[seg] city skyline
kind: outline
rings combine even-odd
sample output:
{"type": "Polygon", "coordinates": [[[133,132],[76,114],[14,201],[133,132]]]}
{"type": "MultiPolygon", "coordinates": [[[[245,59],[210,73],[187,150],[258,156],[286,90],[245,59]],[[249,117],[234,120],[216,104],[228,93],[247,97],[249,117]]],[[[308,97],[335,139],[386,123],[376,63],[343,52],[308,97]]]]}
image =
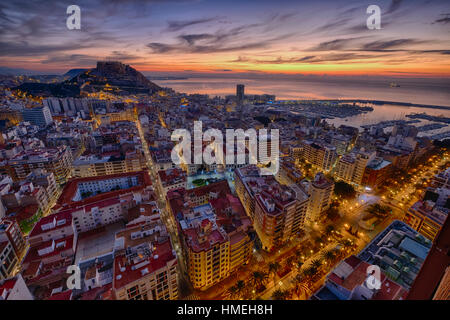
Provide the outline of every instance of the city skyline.
{"type": "Polygon", "coordinates": [[[372,1],[329,1],[317,3],[307,3],[295,1],[240,1],[180,1],[80,1],[81,15],[81,30],[68,30],[66,26],[66,4],[51,0],[43,4],[27,1],[26,7],[20,1],[0,5],[2,36],[0,55],[3,61],[2,67],[28,69],[42,73],[65,73],[69,68],[92,68],[97,60],[120,60],[147,74],[169,73],[184,74],[216,74],[229,75],[288,74],[349,76],[353,75],[420,77],[450,77],[450,40],[448,35],[450,4],[439,1],[375,1],[381,9],[381,30],[369,30],[365,24],[369,15],[365,11],[372,1]]]}

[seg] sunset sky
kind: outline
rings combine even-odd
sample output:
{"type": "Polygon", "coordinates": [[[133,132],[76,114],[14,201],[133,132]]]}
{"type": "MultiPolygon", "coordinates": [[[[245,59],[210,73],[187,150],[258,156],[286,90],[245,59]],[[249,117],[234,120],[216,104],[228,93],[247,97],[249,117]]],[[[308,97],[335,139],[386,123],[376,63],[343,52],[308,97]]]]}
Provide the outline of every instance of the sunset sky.
{"type": "Polygon", "coordinates": [[[450,77],[450,1],[416,0],[325,1],[249,0],[164,0],[62,1],[50,0],[44,1],[20,0],[0,3],[0,66],[58,73],[62,73],[72,68],[94,67],[97,60],[112,59],[124,62],[147,74],[168,72],[247,73],[255,72],[345,75],[395,75],[421,77],[450,77]],[[382,7],[381,30],[368,30],[366,26],[366,9],[372,3],[382,7]],[[66,25],[66,7],[75,3],[81,7],[81,30],[67,30],[66,25]]]}

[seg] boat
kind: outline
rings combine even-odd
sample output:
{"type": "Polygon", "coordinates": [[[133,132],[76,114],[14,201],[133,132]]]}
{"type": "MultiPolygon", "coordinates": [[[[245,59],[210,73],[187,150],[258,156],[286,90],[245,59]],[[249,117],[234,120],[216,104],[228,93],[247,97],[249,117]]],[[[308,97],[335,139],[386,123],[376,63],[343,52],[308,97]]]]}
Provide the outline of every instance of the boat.
{"type": "Polygon", "coordinates": [[[395,82],[391,82],[390,85],[391,88],[398,87],[400,87],[400,85],[395,82]]]}

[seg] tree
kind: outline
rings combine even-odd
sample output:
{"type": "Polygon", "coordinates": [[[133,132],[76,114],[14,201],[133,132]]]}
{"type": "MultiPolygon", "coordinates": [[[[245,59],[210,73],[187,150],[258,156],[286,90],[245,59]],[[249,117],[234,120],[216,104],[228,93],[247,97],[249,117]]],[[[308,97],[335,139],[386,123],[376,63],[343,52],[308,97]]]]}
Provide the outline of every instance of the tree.
{"type": "Polygon", "coordinates": [[[275,300],[285,300],[287,297],[287,292],[279,289],[278,289],[274,291],[272,295],[272,299],[275,300]]]}
{"type": "Polygon", "coordinates": [[[297,281],[294,290],[296,294],[300,299],[302,292],[305,297],[306,297],[310,296],[312,292],[311,292],[309,284],[303,281],[297,281]]]}
{"type": "Polygon", "coordinates": [[[322,266],[322,262],[318,259],[316,259],[312,261],[311,264],[313,267],[317,269],[321,266],[322,266]]]}
{"type": "Polygon", "coordinates": [[[334,251],[333,250],[330,250],[326,251],[323,255],[324,259],[328,261],[329,262],[333,261],[335,259],[336,255],[334,251]]]}
{"type": "Polygon", "coordinates": [[[265,283],[267,280],[268,276],[266,272],[258,271],[254,271],[252,274],[251,279],[250,281],[255,288],[259,288],[265,285],[265,283]]]}
{"type": "Polygon", "coordinates": [[[303,275],[306,279],[307,280],[312,281],[313,277],[317,274],[317,268],[311,265],[312,266],[310,266],[303,270],[303,275]]]}
{"type": "Polygon", "coordinates": [[[335,229],[335,227],[334,226],[330,224],[329,226],[328,224],[325,230],[325,233],[328,237],[335,229]]]}
{"type": "Polygon", "coordinates": [[[241,298],[243,295],[246,288],[245,283],[243,280],[238,280],[235,284],[235,285],[229,288],[230,295],[234,296],[232,297],[235,298],[241,298]]]}
{"type": "Polygon", "coordinates": [[[295,259],[295,257],[293,256],[289,256],[286,260],[286,265],[290,267],[291,267],[295,259]]]}
{"type": "Polygon", "coordinates": [[[356,195],[356,191],[353,186],[343,181],[339,181],[335,183],[334,192],[334,194],[338,197],[344,199],[353,199],[356,195]]]}
{"type": "Polygon", "coordinates": [[[238,291],[236,285],[231,286],[228,290],[228,294],[229,293],[231,299],[235,299],[237,297],[237,293],[238,291]]]}
{"type": "Polygon", "coordinates": [[[269,272],[272,272],[275,276],[276,274],[279,270],[281,266],[280,265],[278,262],[271,262],[273,263],[269,263],[269,272]]]}

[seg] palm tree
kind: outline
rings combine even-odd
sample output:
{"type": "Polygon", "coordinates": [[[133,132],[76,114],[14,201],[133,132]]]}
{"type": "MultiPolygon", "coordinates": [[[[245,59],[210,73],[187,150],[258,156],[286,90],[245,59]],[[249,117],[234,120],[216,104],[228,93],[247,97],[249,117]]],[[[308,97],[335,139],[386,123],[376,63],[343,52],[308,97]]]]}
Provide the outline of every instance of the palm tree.
{"type": "Polygon", "coordinates": [[[310,285],[307,282],[303,281],[298,281],[296,284],[295,288],[295,292],[296,294],[299,298],[301,297],[301,293],[303,293],[305,297],[308,297],[312,293],[310,289],[310,285]]]}
{"type": "Polygon", "coordinates": [[[317,271],[318,271],[316,267],[312,265],[308,266],[303,272],[303,274],[308,281],[313,282],[313,278],[317,275],[317,271]]]}
{"type": "Polygon", "coordinates": [[[291,267],[295,258],[294,256],[289,256],[286,260],[286,265],[290,267],[291,267]]]}
{"type": "Polygon", "coordinates": [[[275,300],[284,300],[288,297],[287,296],[286,292],[279,289],[278,289],[274,291],[272,295],[272,299],[275,300]]]}
{"type": "Polygon", "coordinates": [[[335,230],[334,226],[330,224],[330,225],[327,226],[325,230],[325,234],[328,236],[335,230]]]}
{"type": "Polygon", "coordinates": [[[229,295],[231,299],[232,299],[236,298],[237,294],[237,289],[236,285],[232,285],[234,286],[231,286],[228,290],[229,295]]]}
{"type": "Polygon", "coordinates": [[[262,287],[265,283],[266,282],[268,277],[267,273],[260,271],[254,271],[252,274],[251,279],[252,280],[250,280],[253,286],[253,287],[258,288],[262,287]]]}
{"type": "Polygon", "coordinates": [[[269,263],[269,272],[272,272],[274,275],[275,276],[277,272],[280,268],[281,267],[279,263],[277,262],[271,262],[273,263],[269,263]]]}
{"type": "Polygon", "coordinates": [[[241,297],[243,294],[246,287],[245,284],[246,283],[242,280],[238,280],[235,285],[236,287],[236,295],[239,297],[241,297]]]}
{"type": "Polygon", "coordinates": [[[324,259],[328,261],[329,262],[333,261],[335,259],[336,255],[334,251],[333,250],[330,250],[326,251],[323,255],[324,259]]]}
{"type": "Polygon", "coordinates": [[[311,264],[313,267],[317,269],[321,266],[322,266],[322,262],[318,259],[316,259],[312,261],[311,264]]]}

